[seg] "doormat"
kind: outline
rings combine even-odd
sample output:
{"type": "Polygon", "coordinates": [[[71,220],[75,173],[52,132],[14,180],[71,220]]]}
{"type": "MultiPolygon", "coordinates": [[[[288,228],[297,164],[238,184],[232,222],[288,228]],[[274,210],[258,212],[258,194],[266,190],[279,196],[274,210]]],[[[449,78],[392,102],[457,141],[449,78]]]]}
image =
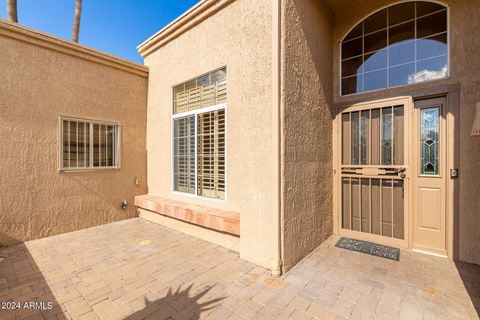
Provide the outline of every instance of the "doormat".
{"type": "Polygon", "coordinates": [[[341,248],[368,254],[388,259],[399,261],[400,257],[400,249],[382,245],[381,245],[365,241],[343,237],[338,240],[335,246],[341,248]]]}

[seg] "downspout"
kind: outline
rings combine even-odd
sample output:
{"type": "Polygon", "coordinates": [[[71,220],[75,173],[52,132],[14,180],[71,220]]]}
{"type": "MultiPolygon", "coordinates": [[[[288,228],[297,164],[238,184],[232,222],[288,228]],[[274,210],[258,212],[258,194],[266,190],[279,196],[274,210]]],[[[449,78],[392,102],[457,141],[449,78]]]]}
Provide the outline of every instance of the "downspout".
{"type": "Polygon", "coordinates": [[[272,277],[279,277],[282,273],[282,216],[281,193],[281,0],[272,0],[272,121],[272,138],[273,164],[272,168],[273,172],[272,190],[273,196],[273,203],[272,207],[273,217],[273,226],[271,272],[272,277]]]}

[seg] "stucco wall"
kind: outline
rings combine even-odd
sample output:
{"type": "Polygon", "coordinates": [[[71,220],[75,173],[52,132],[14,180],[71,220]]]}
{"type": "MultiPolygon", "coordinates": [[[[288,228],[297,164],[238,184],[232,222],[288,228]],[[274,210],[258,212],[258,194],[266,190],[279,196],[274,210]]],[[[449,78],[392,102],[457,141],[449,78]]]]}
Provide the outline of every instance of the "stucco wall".
{"type": "Polygon", "coordinates": [[[132,197],[146,192],[146,114],[147,68],[68,42],[0,20],[0,241],[0,245],[58,234],[132,217],[136,215],[132,197]],[[119,122],[121,126],[121,170],[98,170],[86,172],[58,172],[59,147],[58,128],[60,115],[119,122]],[[129,206],[127,210],[120,210],[120,201],[127,199],[129,206]],[[134,186],[134,177],[140,178],[140,186],[134,186]]]}
{"type": "Polygon", "coordinates": [[[282,10],[282,62],[282,102],[283,106],[282,119],[282,193],[283,221],[283,258],[284,268],[286,271],[315,248],[332,233],[332,112],[332,66],[328,61],[332,61],[333,13],[323,0],[284,0],[282,10]]]}
{"type": "MultiPolygon", "coordinates": [[[[149,194],[180,201],[240,212],[241,219],[240,234],[240,254],[242,258],[269,267],[272,251],[270,239],[274,230],[270,228],[272,216],[272,147],[271,62],[272,51],[271,20],[271,1],[236,0],[147,56],[144,63],[150,67],[147,132],[148,166],[148,182],[149,194]],[[227,175],[226,179],[227,199],[222,202],[205,200],[187,196],[174,195],[172,183],[172,86],[226,65],[228,86],[227,91],[226,132],[227,175]]],[[[222,234],[213,242],[222,243],[222,234]]],[[[198,228],[198,234],[204,232],[198,228]]]]}
{"type": "Polygon", "coordinates": [[[456,162],[460,168],[458,181],[455,181],[455,218],[454,247],[457,258],[464,261],[480,264],[480,235],[478,227],[480,223],[480,198],[478,194],[478,187],[480,179],[480,171],[478,167],[480,160],[480,139],[470,136],[475,113],[475,103],[480,100],[480,39],[477,34],[480,29],[480,2],[467,0],[443,1],[450,9],[450,78],[438,81],[346,97],[339,97],[339,60],[339,47],[342,37],[355,25],[372,12],[399,1],[389,1],[367,0],[369,1],[356,2],[338,9],[335,13],[334,63],[334,102],[338,104],[345,104],[352,100],[356,102],[407,94],[414,91],[433,92],[447,86],[456,85],[459,89],[459,93],[449,97],[450,108],[455,116],[455,129],[459,131],[455,140],[456,162]]]}

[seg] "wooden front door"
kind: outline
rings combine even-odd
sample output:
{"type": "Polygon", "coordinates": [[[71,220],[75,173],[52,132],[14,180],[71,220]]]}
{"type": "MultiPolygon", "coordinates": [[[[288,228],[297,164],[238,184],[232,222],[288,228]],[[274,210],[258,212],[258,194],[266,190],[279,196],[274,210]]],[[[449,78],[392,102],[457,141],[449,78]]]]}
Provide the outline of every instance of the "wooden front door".
{"type": "Polygon", "coordinates": [[[446,234],[446,181],[447,177],[446,154],[446,98],[437,98],[433,99],[415,101],[414,116],[414,134],[412,143],[415,161],[413,167],[415,176],[413,188],[413,249],[444,255],[447,255],[446,234]]]}

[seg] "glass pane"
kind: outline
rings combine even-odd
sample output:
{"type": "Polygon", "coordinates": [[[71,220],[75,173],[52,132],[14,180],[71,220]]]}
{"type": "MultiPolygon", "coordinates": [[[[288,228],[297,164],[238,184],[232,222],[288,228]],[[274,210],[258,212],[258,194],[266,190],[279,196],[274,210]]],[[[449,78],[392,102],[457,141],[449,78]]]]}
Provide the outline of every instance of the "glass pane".
{"type": "Polygon", "coordinates": [[[106,138],[107,142],[106,153],[106,166],[110,167],[114,166],[114,140],[114,127],[112,126],[107,126],[106,129],[106,138]]]}
{"type": "Polygon", "coordinates": [[[342,116],[342,164],[350,164],[351,158],[351,153],[350,136],[351,138],[350,129],[350,113],[343,113],[342,116]]]}
{"type": "Polygon", "coordinates": [[[436,58],[428,59],[417,62],[417,72],[413,76],[409,78],[409,83],[412,83],[425,81],[442,78],[446,77],[448,69],[447,65],[448,61],[447,56],[441,56],[436,58]]]}
{"type": "Polygon", "coordinates": [[[186,82],[173,88],[173,93],[174,113],[176,114],[185,112],[226,102],[226,67],[208,74],[186,82]]]}
{"type": "Polygon", "coordinates": [[[367,34],[381,29],[385,29],[387,26],[387,10],[382,10],[365,19],[364,24],[364,33],[367,34]]]}
{"type": "Polygon", "coordinates": [[[384,88],[387,86],[387,70],[385,69],[383,70],[366,73],[364,75],[364,90],[366,91],[379,89],[384,88]]]}
{"type": "Polygon", "coordinates": [[[70,168],[77,168],[78,146],[77,141],[78,143],[78,134],[77,136],[78,128],[78,122],[72,121],[70,123],[70,132],[69,130],[70,138],[70,146],[69,144],[70,152],[70,160],[69,164],[70,168]]]}
{"type": "Polygon", "coordinates": [[[363,57],[361,56],[359,57],[353,58],[346,60],[345,59],[342,63],[342,77],[353,76],[351,75],[356,75],[363,72],[363,57]]]}
{"type": "Polygon", "coordinates": [[[429,108],[421,109],[420,139],[421,151],[421,174],[428,175],[438,175],[439,165],[439,107],[429,108]]]}
{"type": "Polygon", "coordinates": [[[392,6],[393,7],[388,8],[389,25],[391,26],[403,22],[414,19],[415,17],[415,3],[413,2],[406,2],[408,3],[404,3],[392,6]]]}
{"type": "Polygon", "coordinates": [[[384,30],[368,35],[366,35],[364,39],[364,52],[367,53],[379,50],[385,48],[387,45],[387,32],[388,31],[384,30]]]}
{"type": "Polygon", "coordinates": [[[380,137],[380,109],[372,109],[371,112],[371,119],[372,117],[371,124],[372,128],[371,129],[372,138],[371,139],[371,165],[380,165],[380,148],[381,144],[380,137]]]}
{"type": "Polygon", "coordinates": [[[359,139],[360,131],[359,112],[352,112],[351,115],[352,134],[351,136],[352,150],[351,152],[352,164],[356,165],[360,164],[360,143],[359,139]]]}
{"type": "Polygon", "coordinates": [[[416,4],[416,11],[417,17],[421,17],[421,16],[435,12],[446,8],[444,6],[435,3],[422,1],[417,1],[416,4]]]}
{"type": "Polygon", "coordinates": [[[342,43],[342,59],[347,59],[353,57],[362,55],[363,49],[363,38],[358,38],[360,39],[356,39],[348,41],[342,43]]]}
{"type": "Polygon", "coordinates": [[[394,106],[394,137],[393,142],[394,140],[393,153],[393,163],[396,165],[404,165],[404,106],[394,106]]]}
{"type": "Polygon", "coordinates": [[[389,66],[393,66],[407,63],[415,61],[415,41],[410,41],[395,45],[389,47],[388,50],[389,62],[389,66]]]}
{"type": "Polygon", "coordinates": [[[392,151],[393,147],[392,134],[393,129],[392,118],[392,108],[383,108],[382,111],[382,165],[389,165],[393,164],[392,161],[392,151]]]}
{"type": "Polygon", "coordinates": [[[108,149],[107,142],[107,126],[105,125],[101,125],[101,130],[102,154],[102,166],[107,166],[107,155],[108,149]]]}
{"type": "Polygon", "coordinates": [[[79,168],[83,168],[86,167],[86,162],[87,150],[85,147],[86,143],[85,130],[85,123],[81,122],[79,123],[78,124],[78,157],[77,164],[79,168]]]}
{"type": "Polygon", "coordinates": [[[355,28],[351,30],[349,34],[345,37],[344,41],[359,37],[360,36],[362,36],[363,29],[363,25],[364,24],[360,23],[355,28]]]}
{"type": "Polygon", "coordinates": [[[385,68],[387,67],[387,50],[383,49],[374,53],[372,53],[365,55],[365,61],[363,66],[364,70],[364,72],[368,72],[385,68]]]}
{"type": "Polygon", "coordinates": [[[100,144],[99,125],[97,124],[93,124],[93,166],[95,167],[99,167],[100,165],[100,144]]]}
{"type": "Polygon", "coordinates": [[[390,68],[389,73],[389,84],[388,82],[389,87],[392,87],[409,83],[409,79],[415,74],[415,64],[413,63],[408,63],[410,64],[406,64],[390,68]]]}
{"type": "Polygon", "coordinates": [[[103,167],[107,166],[107,142],[106,125],[94,124],[93,127],[93,142],[94,152],[93,157],[94,163],[94,167],[103,167]]]}
{"type": "Polygon", "coordinates": [[[356,76],[345,78],[342,79],[342,95],[345,95],[360,92],[364,91],[363,90],[363,77],[361,74],[360,76],[356,76]]]}
{"type": "Polygon", "coordinates": [[[415,39],[415,25],[414,21],[410,21],[390,28],[389,31],[389,44],[401,43],[402,42],[409,40],[415,39]]]}
{"type": "Polygon", "coordinates": [[[212,73],[211,76],[211,83],[214,83],[212,84],[226,80],[226,68],[224,68],[219,70],[218,70],[212,73]]]}
{"type": "Polygon", "coordinates": [[[417,60],[421,60],[447,54],[447,34],[446,33],[428,38],[418,39],[417,42],[417,60]]]}
{"type": "Polygon", "coordinates": [[[182,192],[191,193],[195,192],[195,116],[190,116],[190,117],[174,120],[174,190],[182,192]]]}
{"type": "Polygon", "coordinates": [[[447,32],[447,11],[445,10],[434,14],[426,16],[417,20],[417,38],[421,38],[440,33],[447,32]]]}
{"type": "Polygon", "coordinates": [[[69,129],[70,121],[63,120],[63,126],[63,166],[64,168],[68,168],[69,166],[70,152],[69,148],[70,142],[69,129]]]}
{"type": "Polygon", "coordinates": [[[369,115],[369,111],[362,111],[361,113],[360,130],[360,152],[361,156],[360,157],[360,161],[362,165],[367,165],[368,163],[368,148],[367,144],[369,140],[369,131],[368,127],[369,115]]]}

